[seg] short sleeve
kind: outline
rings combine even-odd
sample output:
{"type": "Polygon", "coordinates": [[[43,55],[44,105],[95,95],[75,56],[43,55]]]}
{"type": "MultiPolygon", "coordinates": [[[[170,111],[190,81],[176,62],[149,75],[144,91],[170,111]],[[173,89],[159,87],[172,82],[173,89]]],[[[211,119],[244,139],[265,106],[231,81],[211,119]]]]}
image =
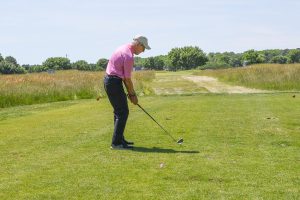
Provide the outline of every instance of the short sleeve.
{"type": "Polygon", "coordinates": [[[133,69],[134,61],[133,57],[126,55],[125,54],[124,63],[124,77],[127,78],[131,78],[131,73],[133,69]]]}

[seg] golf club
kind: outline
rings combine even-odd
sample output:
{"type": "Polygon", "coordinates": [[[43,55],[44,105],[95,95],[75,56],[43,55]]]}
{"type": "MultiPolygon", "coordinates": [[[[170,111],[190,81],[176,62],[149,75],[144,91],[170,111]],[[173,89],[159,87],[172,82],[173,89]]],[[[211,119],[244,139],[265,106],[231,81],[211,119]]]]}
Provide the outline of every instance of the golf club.
{"type": "Polygon", "coordinates": [[[183,142],[183,138],[180,138],[177,142],[172,135],[167,131],[153,118],[143,107],[138,104],[137,105],[153,120],[161,129],[163,129],[166,134],[171,137],[174,142],[176,142],[176,143],[181,145],[183,142]]]}

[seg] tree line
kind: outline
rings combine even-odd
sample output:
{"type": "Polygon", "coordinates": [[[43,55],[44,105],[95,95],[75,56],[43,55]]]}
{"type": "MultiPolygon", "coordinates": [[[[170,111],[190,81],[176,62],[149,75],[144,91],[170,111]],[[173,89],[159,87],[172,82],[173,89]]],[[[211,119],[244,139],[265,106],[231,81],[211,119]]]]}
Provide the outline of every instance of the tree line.
{"type": "Polygon", "coordinates": [[[10,56],[3,58],[1,54],[0,55],[0,73],[5,74],[16,74],[29,73],[42,72],[52,70],[65,70],[74,69],[88,71],[101,71],[105,69],[108,62],[108,60],[104,58],[100,58],[95,64],[93,63],[89,63],[84,60],[80,60],[73,63],[71,63],[70,59],[69,59],[65,57],[51,57],[45,60],[42,64],[43,65],[28,65],[30,64],[19,65],[17,61],[14,57],[10,56]]]}
{"type": "Polygon", "coordinates": [[[210,53],[206,54],[198,47],[186,46],[188,47],[177,48],[173,48],[168,54],[164,56],[160,56],[144,58],[136,58],[135,63],[138,66],[140,66],[146,69],[161,70],[170,70],[174,71],[178,70],[199,69],[215,69],[222,68],[239,67],[253,64],[266,63],[276,63],[280,64],[295,63],[300,63],[300,48],[296,49],[285,49],[283,50],[277,49],[256,51],[252,49],[241,53],[228,52],[218,53],[210,53]]]}
{"type": "MultiPolygon", "coordinates": [[[[194,69],[213,69],[235,67],[239,67],[252,64],[263,63],[277,63],[281,64],[292,63],[300,63],[300,48],[294,49],[285,49],[283,50],[277,49],[257,51],[252,49],[241,53],[228,52],[218,53],[204,53],[198,46],[186,46],[179,48],[174,48],[169,51],[167,55],[161,55],[147,58],[135,57],[135,67],[151,70],[173,70],[171,71],[194,69]]],[[[89,71],[100,71],[105,70],[108,60],[104,58],[100,58],[95,64],[86,62],[85,60],[80,60],[73,63],[66,57],[51,57],[47,59],[40,65],[19,65],[16,59],[11,56],[3,57],[0,53],[0,73],[5,74],[17,74],[39,72],[51,70],[64,70],[73,69],[89,71]]]]}

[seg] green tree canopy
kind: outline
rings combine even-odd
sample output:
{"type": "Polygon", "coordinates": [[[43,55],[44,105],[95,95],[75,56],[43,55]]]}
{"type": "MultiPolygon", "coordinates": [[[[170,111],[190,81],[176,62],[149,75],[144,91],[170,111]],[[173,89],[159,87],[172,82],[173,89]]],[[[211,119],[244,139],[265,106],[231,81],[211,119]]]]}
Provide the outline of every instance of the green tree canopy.
{"type": "Polygon", "coordinates": [[[263,62],[271,62],[271,61],[273,57],[282,55],[283,51],[282,53],[282,50],[276,49],[269,49],[271,50],[267,50],[259,51],[259,53],[264,54],[265,58],[264,60],[266,60],[263,62]]]}
{"type": "Polygon", "coordinates": [[[7,56],[4,60],[7,62],[12,64],[16,66],[18,65],[17,61],[14,57],[10,56],[7,56]]]}
{"type": "Polygon", "coordinates": [[[47,67],[46,67],[42,65],[30,65],[32,66],[28,67],[27,71],[30,73],[39,72],[47,71],[47,67]]]}
{"type": "Polygon", "coordinates": [[[134,56],[134,67],[139,66],[139,67],[144,65],[143,64],[144,59],[140,57],[136,56],[135,58],[134,56]]]}
{"type": "Polygon", "coordinates": [[[97,61],[96,66],[99,70],[102,70],[106,69],[107,65],[109,61],[110,60],[103,58],[101,58],[97,61]]]}
{"type": "Polygon", "coordinates": [[[266,61],[266,56],[264,54],[260,53],[259,52],[257,59],[257,63],[265,63],[266,61]]]}
{"type": "Polygon", "coordinates": [[[259,63],[264,60],[264,57],[256,51],[252,49],[253,50],[249,50],[245,52],[244,51],[242,58],[244,59],[242,60],[248,63],[246,64],[254,64],[259,63]]]}
{"type": "Polygon", "coordinates": [[[50,57],[52,58],[48,58],[44,63],[43,61],[43,66],[44,66],[49,69],[63,70],[70,69],[71,69],[71,64],[69,59],[64,57],[50,57]]]}
{"type": "Polygon", "coordinates": [[[199,47],[187,46],[186,47],[178,48],[173,48],[168,54],[169,59],[172,66],[171,67],[176,70],[179,69],[190,69],[195,68],[199,66],[204,65],[208,60],[207,56],[205,54],[199,47]]]}
{"type": "Polygon", "coordinates": [[[269,61],[272,63],[284,64],[287,63],[288,59],[288,57],[280,55],[276,56],[275,56],[269,61]]]}
{"type": "Polygon", "coordinates": [[[287,55],[288,59],[288,62],[291,63],[299,63],[300,61],[300,49],[293,49],[289,51],[287,55]]]}
{"type": "Polygon", "coordinates": [[[142,65],[145,69],[156,70],[163,70],[164,66],[164,60],[159,56],[155,56],[157,57],[149,57],[144,59],[142,65]]]}
{"type": "Polygon", "coordinates": [[[84,60],[78,60],[80,61],[76,61],[76,62],[72,64],[72,68],[74,69],[81,70],[90,70],[90,65],[84,60]]]}
{"type": "Polygon", "coordinates": [[[173,70],[176,71],[182,67],[181,63],[180,58],[181,51],[180,48],[173,48],[168,54],[170,67],[172,71],[173,70]]]}
{"type": "Polygon", "coordinates": [[[26,72],[25,68],[22,67],[18,65],[16,65],[10,62],[5,61],[1,61],[0,64],[0,73],[5,74],[21,74],[26,73],[26,72]]]}

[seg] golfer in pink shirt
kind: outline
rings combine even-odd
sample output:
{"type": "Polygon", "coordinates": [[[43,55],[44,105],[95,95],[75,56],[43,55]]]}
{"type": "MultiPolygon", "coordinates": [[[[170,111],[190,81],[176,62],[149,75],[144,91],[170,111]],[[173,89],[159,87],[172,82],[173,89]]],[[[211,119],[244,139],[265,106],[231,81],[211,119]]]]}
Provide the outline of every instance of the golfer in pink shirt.
{"type": "Polygon", "coordinates": [[[131,102],[136,105],[138,103],[138,99],[135,92],[131,78],[134,62],[134,54],[138,55],[143,52],[147,49],[150,50],[151,48],[149,47],[147,37],[139,35],[134,37],[133,41],[129,44],[124,45],[120,47],[114,52],[109,61],[106,70],[106,74],[104,80],[104,87],[114,111],[114,130],[112,140],[111,149],[132,149],[133,142],[126,141],[124,137],[124,131],[129,113],[127,98],[128,97],[131,102]],[[123,82],[125,86],[127,91],[127,96],[126,94],[123,88],[123,82]]]}

